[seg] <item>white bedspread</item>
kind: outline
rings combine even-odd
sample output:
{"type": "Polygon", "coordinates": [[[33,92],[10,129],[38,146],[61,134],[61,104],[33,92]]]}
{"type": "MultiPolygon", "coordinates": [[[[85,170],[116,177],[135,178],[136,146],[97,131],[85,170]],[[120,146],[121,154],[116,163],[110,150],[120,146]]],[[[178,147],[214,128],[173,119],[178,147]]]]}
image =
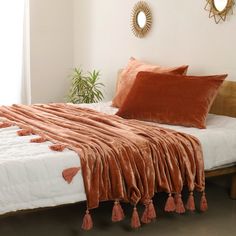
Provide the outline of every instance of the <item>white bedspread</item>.
{"type": "MultiPolygon", "coordinates": [[[[80,166],[80,159],[73,151],[67,150],[60,153],[52,151],[48,148],[49,142],[40,144],[28,143],[33,136],[19,137],[16,135],[17,127],[9,127],[11,128],[0,129],[0,214],[25,209],[30,209],[42,207],[47,207],[64,204],[77,202],[86,200],[81,172],[75,176],[71,184],[67,184],[64,180],[61,175],[63,169],[74,166],[80,166]]],[[[236,119],[223,116],[209,115],[207,121],[207,129],[201,130],[193,128],[188,128],[177,126],[161,125],[163,126],[194,135],[201,141],[204,155],[205,169],[209,169],[236,162],[236,119]]],[[[111,114],[116,112],[115,108],[110,107],[110,103],[101,103],[97,104],[91,104],[81,105],[111,114]]]]}

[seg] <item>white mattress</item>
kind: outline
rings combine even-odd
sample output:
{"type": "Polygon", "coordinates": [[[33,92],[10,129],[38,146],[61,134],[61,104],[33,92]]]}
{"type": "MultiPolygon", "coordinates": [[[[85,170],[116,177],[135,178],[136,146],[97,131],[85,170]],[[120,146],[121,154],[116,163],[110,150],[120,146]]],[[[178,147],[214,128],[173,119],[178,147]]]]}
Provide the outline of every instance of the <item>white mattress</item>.
{"type": "MultiPolygon", "coordinates": [[[[61,176],[63,169],[75,166],[80,166],[80,160],[77,154],[70,150],[66,150],[60,153],[52,151],[48,148],[49,142],[40,144],[28,143],[33,136],[19,137],[16,135],[17,127],[8,127],[10,128],[0,129],[0,214],[25,209],[32,209],[42,207],[47,207],[76,202],[86,200],[81,172],[75,176],[71,184],[67,184],[61,176]]],[[[160,125],[194,135],[201,141],[203,149],[205,168],[207,170],[232,163],[236,163],[236,119],[224,116],[218,116],[210,114],[207,119],[207,129],[202,130],[193,128],[189,128],[178,126],[160,125]]],[[[117,109],[111,107],[110,103],[106,103],[79,105],[108,113],[113,115],[117,109]]]]}

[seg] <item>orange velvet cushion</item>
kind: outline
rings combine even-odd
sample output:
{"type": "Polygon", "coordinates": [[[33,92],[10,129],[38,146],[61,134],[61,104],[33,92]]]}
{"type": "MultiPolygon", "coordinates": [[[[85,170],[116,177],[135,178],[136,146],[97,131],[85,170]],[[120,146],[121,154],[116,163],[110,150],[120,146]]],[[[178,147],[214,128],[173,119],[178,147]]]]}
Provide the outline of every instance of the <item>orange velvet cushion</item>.
{"type": "Polygon", "coordinates": [[[227,75],[203,76],[189,76],[168,74],[164,74],[148,72],[139,72],[133,86],[117,114],[118,115],[125,118],[131,118],[168,124],[179,125],[200,128],[206,128],[206,118],[214,99],[220,86],[227,75]]]}
{"type": "Polygon", "coordinates": [[[136,58],[130,58],[129,62],[126,68],[123,70],[117,83],[117,89],[115,97],[114,97],[112,102],[112,106],[116,107],[120,107],[124,101],[130,90],[136,78],[136,75],[141,71],[157,72],[164,73],[165,73],[186,74],[188,67],[189,66],[184,65],[179,67],[175,67],[169,68],[163,67],[156,65],[150,65],[135,59],[136,58]]]}

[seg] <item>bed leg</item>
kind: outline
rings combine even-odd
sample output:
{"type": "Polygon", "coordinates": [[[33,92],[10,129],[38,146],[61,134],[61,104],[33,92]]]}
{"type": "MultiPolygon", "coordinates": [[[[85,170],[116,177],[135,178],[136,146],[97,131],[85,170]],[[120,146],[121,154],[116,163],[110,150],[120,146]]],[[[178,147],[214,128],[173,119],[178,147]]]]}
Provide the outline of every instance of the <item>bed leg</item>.
{"type": "Polygon", "coordinates": [[[235,200],[236,200],[236,174],[233,174],[232,178],[231,187],[231,192],[230,197],[235,200]]]}

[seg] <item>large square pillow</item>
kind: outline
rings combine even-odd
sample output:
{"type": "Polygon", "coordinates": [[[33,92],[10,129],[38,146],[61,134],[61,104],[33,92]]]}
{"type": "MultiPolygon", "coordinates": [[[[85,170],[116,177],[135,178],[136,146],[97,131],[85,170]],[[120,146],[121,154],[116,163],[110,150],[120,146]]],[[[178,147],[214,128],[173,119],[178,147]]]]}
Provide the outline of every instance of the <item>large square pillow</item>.
{"type": "Polygon", "coordinates": [[[120,107],[116,115],[126,118],[130,118],[161,123],[177,125],[200,128],[206,128],[206,118],[214,99],[220,86],[227,75],[201,76],[192,76],[168,74],[164,74],[148,72],[139,72],[134,84],[121,107],[120,107]]]}
{"type": "Polygon", "coordinates": [[[134,58],[130,58],[129,62],[127,66],[121,73],[117,82],[117,90],[112,102],[112,106],[120,108],[119,107],[121,106],[129,92],[136,78],[136,75],[141,71],[157,72],[164,73],[185,74],[186,74],[188,67],[189,66],[185,65],[178,67],[172,67],[168,68],[166,67],[162,67],[158,65],[153,65],[145,63],[134,58]]]}

